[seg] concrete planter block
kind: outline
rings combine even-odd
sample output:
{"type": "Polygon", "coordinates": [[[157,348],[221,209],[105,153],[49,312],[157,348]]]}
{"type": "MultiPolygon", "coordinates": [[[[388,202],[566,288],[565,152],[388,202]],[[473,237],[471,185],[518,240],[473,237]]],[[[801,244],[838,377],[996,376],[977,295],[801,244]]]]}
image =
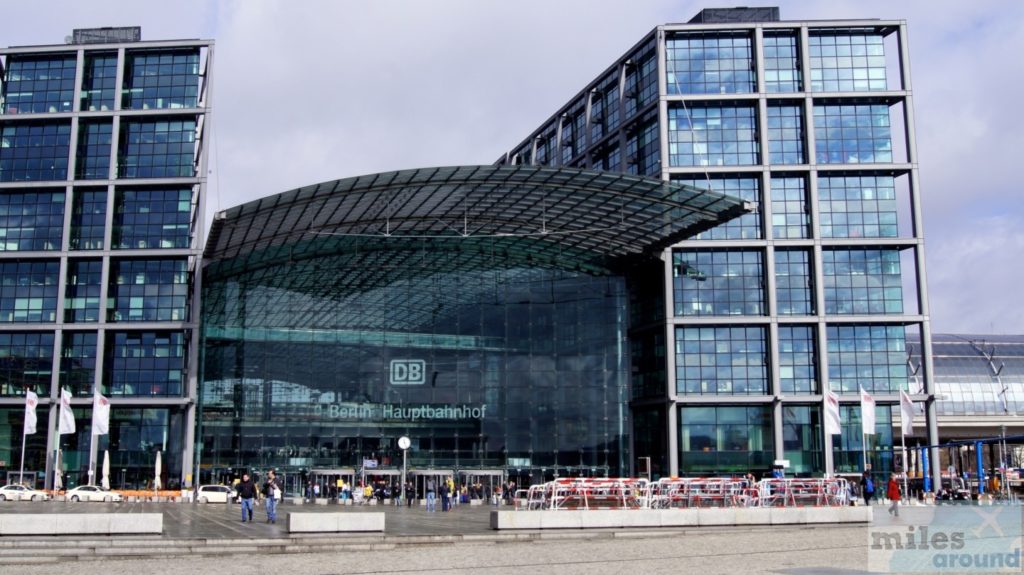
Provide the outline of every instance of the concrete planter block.
{"type": "Polygon", "coordinates": [[[385,527],[385,513],[289,513],[288,518],[288,532],[293,533],[340,532],[383,532],[385,527]]]}
{"type": "Polygon", "coordinates": [[[694,509],[667,509],[655,511],[659,514],[659,524],[663,527],[687,527],[698,526],[698,510],[694,509]]]}
{"type": "Polygon", "coordinates": [[[806,514],[803,508],[772,508],[764,510],[770,514],[770,523],[773,525],[803,524],[807,522],[806,514]]]}
{"type": "Polygon", "coordinates": [[[578,529],[583,527],[583,523],[581,513],[586,513],[581,511],[561,510],[554,511],[543,511],[541,519],[541,529],[562,528],[567,528],[578,529]]]}
{"type": "Polygon", "coordinates": [[[736,513],[737,509],[733,508],[701,508],[697,510],[698,521],[698,525],[703,526],[711,526],[736,525],[736,513]]]}

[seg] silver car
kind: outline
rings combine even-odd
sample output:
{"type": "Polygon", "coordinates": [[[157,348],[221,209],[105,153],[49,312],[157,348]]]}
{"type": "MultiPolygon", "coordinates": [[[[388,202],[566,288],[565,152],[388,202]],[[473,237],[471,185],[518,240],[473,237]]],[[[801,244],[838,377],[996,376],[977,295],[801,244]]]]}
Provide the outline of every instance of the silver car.
{"type": "Polygon", "coordinates": [[[221,485],[202,485],[198,487],[197,501],[201,503],[228,503],[234,495],[234,491],[229,487],[221,485]]]}
{"type": "Polygon", "coordinates": [[[76,502],[81,501],[112,502],[121,502],[123,498],[121,494],[110,490],[105,490],[98,486],[88,485],[84,485],[73,488],[67,491],[66,496],[69,501],[76,502]]]}

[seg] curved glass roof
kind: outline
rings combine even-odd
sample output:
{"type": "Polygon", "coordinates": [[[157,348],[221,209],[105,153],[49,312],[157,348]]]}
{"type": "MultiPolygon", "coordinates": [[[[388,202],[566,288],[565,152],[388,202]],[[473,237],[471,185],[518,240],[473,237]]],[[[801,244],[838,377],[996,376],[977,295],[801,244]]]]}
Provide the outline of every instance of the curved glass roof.
{"type": "MultiPolygon", "coordinates": [[[[425,245],[468,239],[462,265],[472,267],[472,252],[498,238],[509,256],[532,264],[603,268],[618,259],[632,255],[651,253],[752,210],[752,206],[738,198],[679,184],[625,174],[538,166],[455,166],[406,170],[359,176],[303,187],[234,207],[215,216],[205,250],[206,268],[203,275],[211,280],[267,269],[267,275],[279,264],[352,253],[390,249],[391,243],[401,252],[411,243],[425,245]]],[[[352,271],[365,277],[373,271],[364,268],[352,271]]]]}
{"type": "MultiPolygon", "coordinates": [[[[1024,335],[978,335],[932,334],[932,347],[936,393],[939,398],[937,404],[940,415],[1004,415],[1024,413],[1024,335]]],[[[920,362],[919,343],[910,350],[911,360],[916,364],[920,362]]]]}

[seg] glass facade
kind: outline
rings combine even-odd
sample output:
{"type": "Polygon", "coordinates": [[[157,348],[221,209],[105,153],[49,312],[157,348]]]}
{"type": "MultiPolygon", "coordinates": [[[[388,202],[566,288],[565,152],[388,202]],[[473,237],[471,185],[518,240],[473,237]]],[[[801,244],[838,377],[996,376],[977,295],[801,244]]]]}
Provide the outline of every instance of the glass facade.
{"type": "Polygon", "coordinates": [[[76,60],[74,55],[55,55],[51,56],[20,56],[8,58],[6,75],[2,91],[3,106],[0,110],[5,114],[25,114],[71,112],[73,104],[76,68],[76,60]]]}
{"type": "Polygon", "coordinates": [[[101,250],[104,246],[104,240],[106,216],[107,194],[105,189],[88,189],[76,188],[73,197],[73,209],[71,227],[71,235],[69,246],[71,250],[101,250]]]}
{"type": "Polygon", "coordinates": [[[42,261],[24,260],[20,261],[0,260],[0,323],[46,323],[56,321],[57,297],[60,265],[58,261],[42,261]]]}
{"type": "Polygon", "coordinates": [[[688,250],[673,252],[673,281],[675,312],[676,316],[699,316],[764,315],[765,309],[763,255],[760,251],[720,250],[688,250]]]}
{"type": "Polygon", "coordinates": [[[884,36],[880,34],[849,32],[851,33],[829,33],[813,33],[809,38],[811,77],[811,89],[816,92],[841,92],[886,90],[886,62],[884,50],[884,36]]]}
{"type": "MultiPolygon", "coordinates": [[[[48,395],[52,373],[52,364],[54,349],[54,334],[45,332],[0,332],[0,397],[24,396],[26,390],[34,391],[41,397],[48,395]]],[[[19,409],[24,410],[23,404],[19,409]]]]}
{"type": "Polygon", "coordinates": [[[769,147],[769,161],[773,164],[801,164],[805,162],[804,148],[803,111],[801,105],[773,104],[767,106],[767,131],[769,147]]]}
{"type": "Polygon", "coordinates": [[[810,212],[808,208],[806,196],[806,179],[802,176],[779,176],[771,179],[772,234],[774,239],[800,239],[810,237],[810,212]]]}
{"type": "Polygon", "coordinates": [[[809,394],[817,394],[821,392],[816,367],[818,363],[816,349],[815,328],[811,326],[786,324],[778,326],[778,356],[780,389],[784,395],[809,394]]]}
{"type": "Polygon", "coordinates": [[[0,182],[66,180],[68,173],[69,152],[71,127],[70,122],[26,123],[21,122],[0,125],[0,182]]]}
{"type": "MultiPolygon", "coordinates": [[[[875,434],[862,434],[863,429],[860,405],[840,405],[841,435],[833,436],[833,459],[836,473],[861,473],[865,468],[865,459],[871,470],[876,485],[883,485],[893,468],[893,420],[890,406],[876,406],[876,419],[875,434]]],[[[880,495],[876,486],[876,496],[880,495]]]]}
{"type": "Polygon", "coordinates": [[[688,107],[669,107],[669,166],[698,166],[753,165],[760,161],[760,152],[755,107],[743,105],[717,107],[713,106],[696,105],[688,107]]]}
{"type": "Polygon", "coordinates": [[[814,106],[816,157],[819,164],[827,164],[888,163],[893,161],[889,109],[887,104],[823,104],[814,106]]]}
{"type": "Polygon", "coordinates": [[[212,270],[204,282],[203,464],[219,470],[254,460],[293,471],[316,466],[361,466],[363,459],[375,459],[381,467],[395,467],[402,459],[395,440],[405,434],[414,442],[408,454],[410,467],[470,468],[479,467],[516,468],[536,479],[556,473],[620,474],[626,469],[625,405],[629,372],[625,281],[621,276],[586,274],[574,268],[532,265],[524,256],[533,250],[528,239],[432,240],[430,246],[398,239],[378,248],[369,243],[350,251],[220,278],[212,270]],[[353,274],[352,270],[379,270],[373,275],[353,274]],[[401,256],[412,247],[415,260],[401,256]]]}
{"type": "Polygon", "coordinates": [[[764,63],[765,93],[788,93],[797,92],[802,89],[802,75],[797,36],[790,32],[773,32],[766,31],[763,38],[764,48],[764,63]]]}
{"type": "Polygon", "coordinates": [[[103,393],[112,396],[134,396],[138,397],[157,396],[180,397],[182,393],[182,384],[185,367],[185,341],[183,332],[107,332],[105,361],[108,365],[104,372],[103,393]]]}
{"type": "Polygon", "coordinates": [[[826,238],[893,238],[899,236],[899,219],[895,180],[892,176],[862,175],[858,176],[831,177],[818,176],[818,189],[821,237],[826,238]]]}
{"type": "Polygon", "coordinates": [[[80,179],[108,179],[110,162],[112,139],[112,124],[108,122],[82,122],[79,126],[79,137],[77,151],[76,177],[80,179]]]}
{"type": "Polygon", "coordinates": [[[81,89],[81,111],[107,111],[113,109],[116,93],[117,54],[88,54],[85,59],[84,72],[81,89]]]}
{"type": "Polygon", "coordinates": [[[826,313],[838,315],[898,314],[903,313],[903,291],[899,249],[866,249],[822,249],[822,273],[826,313]]]}
{"type": "Polygon", "coordinates": [[[814,276],[811,269],[811,253],[805,249],[776,249],[775,254],[776,307],[778,315],[811,315],[815,313],[815,309],[813,293],[813,280],[814,276]]]}
{"type": "Polygon", "coordinates": [[[25,468],[38,487],[53,487],[55,459],[48,446],[61,445],[65,486],[88,482],[91,437],[88,399],[96,388],[111,398],[111,434],[97,437],[100,451],[111,448],[112,486],[141,489],[151,481],[156,450],[162,450],[165,487],[178,487],[191,467],[191,443],[184,440],[196,416],[194,398],[186,398],[188,376],[196,377],[199,361],[198,328],[190,310],[198,301],[191,290],[203,262],[194,222],[205,210],[205,181],[195,178],[196,167],[205,163],[204,126],[209,125],[205,102],[212,42],[200,40],[122,42],[103,30],[84,34],[111,39],[103,43],[62,44],[52,46],[0,48],[0,395],[20,403],[17,410],[0,407],[0,483],[17,470],[22,414],[25,388],[33,389],[40,398],[38,433],[30,436],[25,468]],[[61,387],[74,394],[78,433],[57,438],[46,419],[61,387]]]}
{"type": "Polygon", "coordinates": [[[116,249],[188,248],[191,240],[192,201],[193,195],[191,188],[177,189],[122,189],[118,191],[115,207],[115,217],[112,242],[116,249]]]}
{"type": "Polygon", "coordinates": [[[836,325],[827,327],[829,379],[831,390],[838,393],[857,394],[861,388],[871,393],[894,393],[907,388],[908,378],[905,328],[901,325],[836,325]]]}
{"type": "Polygon", "coordinates": [[[822,474],[825,470],[822,439],[821,407],[816,405],[785,405],[782,410],[783,449],[784,458],[790,462],[790,466],[786,471],[797,476],[816,476],[822,474]]]}
{"type": "Polygon", "coordinates": [[[190,177],[194,175],[196,123],[193,119],[162,120],[122,121],[121,125],[118,178],[151,178],[190,177]]]}
{"type": "Polygon", "coordinates": [[[196,108],[198,103],[200,50],[190,49],[171,51],[141,51],[128,54],[125,70],[122,105],[123,109],[157,109],[196,108]]]}
{"type": "Polygon", "coordinates": [[[10,252],[17,251],[47,251],[60,249],[63,229],[65,194],[62,189],[39,189],[27,190],[9,189],[0,192],[0,251],[10,252]]]}
{"type": "MultiPolygon", "coordinates": [[[[757,177],[723,177],[687,178],[676,176],[671,181],[701,189],[707,189],[724,193],[750,202],[756,206],[761,202],[760,181],[757,177]]],[[[762,235],[761,211],[756,208],[750,212],[715,227],[707,231],[695,235],[693,239],[725,240],[746,239],[760,239],[762,235]]]]}
{"type": "Polygon", "coordinates": [[[134,260],[117,260],[111,263],[111,278],[108,305],[108,321],[115,322],[150,321],[185,321],[189,315],[187,309],[190,284],[187,259],[134,260]]]}
{"type": "Polygon", "coordinates": [[[771,468],[774,450],[771,409],[767,406],[743,406],[695,407],[685,406],[679,408],[679,466],[681,475],[734,474],[744,474],[750,472],[765,472],[771,468]]]}
{"type": "Polygon", "coordinates": [[[731,34],[708,33],[704,34],[680,34],[669,37],[666,41],[667,90],[669,94],[708,94],[749,93],[755,91],[755,68],[753,64],[752,41],[749,33],[731,34]]]}
{"type": "Polygon", "coordinates": [[[768,393],[767,341],[765,327],[722,326],[718,327],[676,327],[676,390],[678,394],[711,395],[763,395],[768,393]]]}

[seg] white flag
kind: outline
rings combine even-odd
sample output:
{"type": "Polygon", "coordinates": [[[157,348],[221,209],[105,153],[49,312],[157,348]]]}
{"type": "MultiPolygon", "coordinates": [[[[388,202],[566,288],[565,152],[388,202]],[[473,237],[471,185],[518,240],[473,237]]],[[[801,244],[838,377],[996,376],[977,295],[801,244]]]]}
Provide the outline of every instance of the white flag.
{"type": "Polygon", "coordinates": [[[841,422],[838,396],[833,391],[827,391],[824,393],[825,407],[825,415],[824,419],[825,427],[825,433],[829,435],[841,434],[841,422]]]}
{"type": "Polygon", "coordinates": [[[109,400],[100,394],[98,390],[94,392],[94,397],[92,419],[92,436],[105,435],[109,433],[109,427],[110,405],[109,400]]]}
{"type": "Polygon", "coordinates": [[[62,387],[61,392],[61,400],[59,416],[59,434],[72,434],[76,431],[74,415],[71,406],[71,393],[62,387]]]}
{"type": "Polygon", "coordinates": [[[911,435],[913,432],[914,405],[909,395],[905,391],[900,391],[900,406],[901,418],[902,436],[911,435]]]}
{"type": "Polygon", "coordinates": [[[37,431],[37,423],[36,408],[38,404],[38,399],[37,394],[31,391],[26,391],[26,400],[23,433],[24,435],[35,434],[37,431]]]}
{"type": "Polygon", "coordinates": [[[860,390],[861,402],[861,408],[862,430],[865,435],[875,435],[876,419],[875,400],[861,386],[860,390]]]}

